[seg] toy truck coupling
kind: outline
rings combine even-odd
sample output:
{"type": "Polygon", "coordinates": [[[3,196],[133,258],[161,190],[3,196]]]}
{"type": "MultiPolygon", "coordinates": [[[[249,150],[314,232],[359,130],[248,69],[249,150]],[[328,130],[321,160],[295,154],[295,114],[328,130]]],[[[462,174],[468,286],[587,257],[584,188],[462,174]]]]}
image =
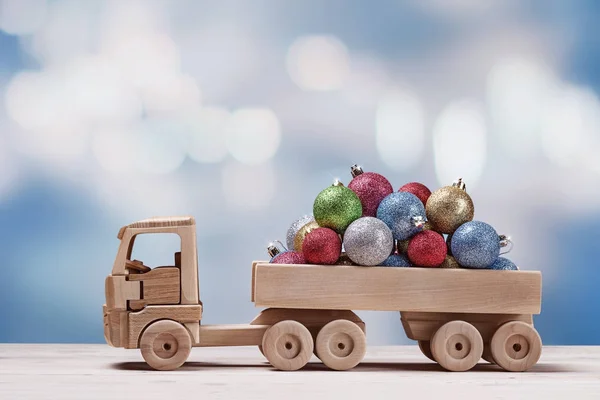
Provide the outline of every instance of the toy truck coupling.
{"type": "Polygon", "coordinates": [[[507,271],[458,269],[301,265],[288,265],[257,262],[252,263],[251,302],[263,309],[250,324],[228,325],[202,325],[203,305],[199,297],[195,219],[190,216],[147,219],[122,227],[117,235],[120,243],[112,272],[105,280],[104,337],[110,346],[139,350],[148,365],[157,370],[171,370],[182,366],[189,356],[192,347],[223,346],[257,346],[273,367],[280,370],[298,370],[307,364],[313,354],[332,370],[347,370],[359,365],[366,352],[365,324],[352,310],[400,311],[401,322],[408,337],[417,341],[424,355],[449,371],[467,371],[483,359],[508,371],[526,371],[538,362],[542,348],[541,338],[534,327],[532,316],[541,311],[541,273],[536,271],[507,271]],[[130,259],[137,235],[172,232],[181,238],[181,250],[174,254],[173,265],[150,268],[141,261],[130,259]]]}

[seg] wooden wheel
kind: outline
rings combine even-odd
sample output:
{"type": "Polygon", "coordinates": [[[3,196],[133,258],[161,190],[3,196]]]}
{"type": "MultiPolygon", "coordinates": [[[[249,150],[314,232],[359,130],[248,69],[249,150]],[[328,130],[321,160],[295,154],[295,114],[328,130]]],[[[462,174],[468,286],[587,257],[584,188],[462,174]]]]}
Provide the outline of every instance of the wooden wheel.
{"type": "Polygon", "coordinates": [[[292,371],[297,370],[305,366],[310,359],[312,355],[314,347],[313,340],[309,330],[299,322],[290,320],[285,320],[275,324],[268,329],[263,336],[262,347],[265,356],[272,366],[280,370],[292,371]]]}
{"type": "Polygon", "coordinates": [[[483,351],[483,341],[481,335],[474,326],[464,321],[450,321],[439,328],[433,336],[431,342],[431,349],[434,359],[444,368],[451,371],[467,371],[476,365],[481,358],[483,351]]]}
{"type": "Polygon", "coordinates": [[[262,345],[258,345],[258,348],[260,352],[264,357],[265,355],[262,345]]]}
{"type": "Polygon", "coordinates": [[[140,345],[141,353],[144,359],[149,366],[157,370],[173,370],[179,368],[187,359],[191,351],[192,343],[191,338],[186,328],[177,322],[170,320],[161,320],[151,324],[143,333],[140,340],[140,345]]]}
{"type": "Polygon", "coordinates": [[[498,365],[508,371],[518,372],[525,371],[537,363],[541,355],[542,347],[542,342],[538,333],[532,325],[519,321],[511,321],[500,326],[494,334],[491,341],[491,351],[494,359],[498,365]]]}
{"type": "Polygon", "coordinates": [[[316,339],[316,352],[323,363],[333,370],[347,370],[353,368],[361,362],[366,352],[366,337],[361,328],[349,320],[340,319],[329,322],[319,332],[316,339]]]}
{"type": "Polygon", "coordinates": [[[489,344],[485,344],[484,347],[484,349],[482,355],[482,359],[486,361],[491,364],[495,364],[491,351],[490,346],[489,344]]]}
{"type": "Polygon", "coordinates": [[[436,362],[432,354],[430,341],[419,340],[418,343],[419,348],[423,354],[425,356],[432,361],[436,362]]]}

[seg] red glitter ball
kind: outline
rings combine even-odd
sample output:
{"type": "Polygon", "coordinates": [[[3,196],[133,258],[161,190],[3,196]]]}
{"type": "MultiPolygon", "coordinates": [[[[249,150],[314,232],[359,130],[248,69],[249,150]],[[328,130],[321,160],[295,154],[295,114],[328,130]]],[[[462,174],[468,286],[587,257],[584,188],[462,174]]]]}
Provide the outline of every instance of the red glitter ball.
{"type": "Polygon", "coordinates": [[[412,182],[406,184],[399,189],[399,192],[408,192],[413,194],[419,198],[422,202],[425,207],[428,199],[432,192],[424,185],[420,183],[416,182],[412,182]]]}
{"type": "Polygon", "coordinates": [[[307,262],[313,264],[321,264],[328,265],[335,264],[338,260],[341,254],[342,243],[337,233],[329,228],[320,227],[307,234],[303,242],[302,248],[302,252],[307,262]]]}
{"type": "Polygon", "coordinates": [[[278,254],[271,259],[270,263],[283,264],[305,264],[306,261],[302,253],[295,251],[288,251],[278,254]]]}
{"type": "Polygon", "coordinates": [[[376,217],[377,208],[384,198],[393,192],[393,188],[389,181],[382,175],[372,172],[365,172],[353,178],[348,185],[348,188],[355,192],[361,201],[363,209],[363,217],[366,216],[376,217]]]}
{"type": "Polygon", "coordinates": [[[408,246],[407,255],[409,259],[415,266],[426,267],[437,267],[442,264],[447,254],[447,248],[446,243],[442,235],[432,230],[418,232],[411,240],[408,246]]]}

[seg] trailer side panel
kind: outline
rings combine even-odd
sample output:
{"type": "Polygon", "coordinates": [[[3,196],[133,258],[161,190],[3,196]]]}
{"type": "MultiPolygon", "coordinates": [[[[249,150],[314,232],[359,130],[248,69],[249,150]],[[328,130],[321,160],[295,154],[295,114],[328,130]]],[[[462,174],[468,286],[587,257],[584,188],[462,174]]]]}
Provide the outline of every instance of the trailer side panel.
{"type": "Polygon", "coordinates": [[[254,272],[254,299],[256,307],[268,307],[310,309],[329,309],[434,312],[515,314],[539,314],[541,309],[541,273],[536,271],[510,271],[422,268],[296,265],[257,263],[254,272]]]}

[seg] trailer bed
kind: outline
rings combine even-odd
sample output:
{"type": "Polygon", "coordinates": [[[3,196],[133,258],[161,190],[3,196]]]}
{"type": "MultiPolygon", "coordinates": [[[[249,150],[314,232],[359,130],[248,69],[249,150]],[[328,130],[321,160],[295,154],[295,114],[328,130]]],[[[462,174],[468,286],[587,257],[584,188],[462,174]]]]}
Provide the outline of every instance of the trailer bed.
{"type": "Polygon", "coordinates": [[[252,268],[252,300],[257,307],[291,308],[298,309],[361,310],[454,313],[511,314],[539,314],[541,310],[541,273],[537,271],[504,271],[459,269],[379,267],[270,264],[266,262],[254,262],[252,268]]]}

